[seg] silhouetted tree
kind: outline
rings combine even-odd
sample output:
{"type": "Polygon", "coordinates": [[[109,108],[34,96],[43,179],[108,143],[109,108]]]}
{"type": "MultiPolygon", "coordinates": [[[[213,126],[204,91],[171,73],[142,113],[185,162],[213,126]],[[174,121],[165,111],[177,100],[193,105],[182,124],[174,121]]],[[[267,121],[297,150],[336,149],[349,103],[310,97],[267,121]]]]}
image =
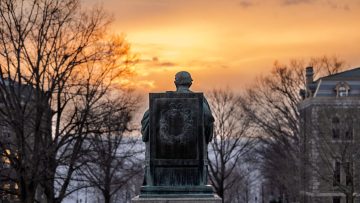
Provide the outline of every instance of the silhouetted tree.
{"type": "Polygon", "coordinates": [[[232,187],[225,191],[226,202],[233,202],[235,203],[240,202],[247,203],[252,202],[256,197],[256,184],[258,181],[258,171],[253,163],[253,161],[248,159],[253,159],[254,152],[249,152],[236,167],[231,175],[232,177],[228,179],[234,179],[238,180],[232,185],[232,187]]]}
{"type": "Polygon", "coordinates": [[[11,150],[5,155],[14,174],[13,180],[18,186],[18,196],[22,202],[32,203],[36,201],[35,192],[42,190],[48,203],[59,202],[68,194],[74,191],[69,189],[69,185],[74,173],[81,165],[78,161],[82,154],[82,146],[88,134],[87,129],[90,114],[111,86],[113,80],[128,74],[129,56],[129,45],[120,37],[111,37],[106,33],[109,23],[109,19],[101,9],[84,10],[80,8],[80,0],[0,0],[0,98],[3,106],[0,111],[1,121],[7,125],[12,133],[13,140],[9,143],[0,143],[1,151],[11,150]]]}
{"type": "Polygon", "coordinates": [[[135,99],[132,94],[127,94],[114,99],[108,100],[101,104],[99,109],[95,112],[91,112],[90,118],[97,122],[91,122],[87,127],[91,133],[87,139],[88,140],[87,153],[83,157],[86,161],[85,165],[80,170],[79,175],[84,177],[86,182],[88,182],[90,187],[94,187],[100,191],[103,197],[104,203],[117,202],[114,198],[120,189],[126,189],[126,187],[133,178],[139,178],[142,174],[142,165],[143,161],[139,155],[143,154],[143,149],[139,147],[139,137],[131,136],[129,133],[133,130],[131,122],[139,100],[135,99]]]}
{"type": "Polygon", "coordinates": [[[235,185],[239,182],[239,176],[235,176],[236,171],[239,167],[238,165],[243,163],[246,154],[250,152],[255,143],[255,140],[252,136],[250,129],[250,124],[249,120],[241,110],[241,101],[238,95],[229,90],[224,90],[220,89],[211,91],[208,95],[209,101],[213,115],[215,119],[214,136],[213,140],[210,144],[208,156],[209,156],[209,178],[218,195],[223,198],[223,202],[229,202],[230,200],[224,194],[235,185]]]}

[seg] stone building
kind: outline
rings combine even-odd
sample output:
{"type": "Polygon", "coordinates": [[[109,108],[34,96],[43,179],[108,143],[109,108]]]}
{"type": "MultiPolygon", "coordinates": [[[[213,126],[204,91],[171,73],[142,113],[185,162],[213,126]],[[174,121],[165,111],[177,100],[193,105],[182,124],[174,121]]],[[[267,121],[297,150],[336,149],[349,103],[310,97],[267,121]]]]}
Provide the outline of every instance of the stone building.
{"type": "Polygon", "coordinates": [[[7,191],[11,191],[15,193],[18,189],[18,185],[13,181],[15,178],[15,174],[13,170],[11,169],[10,162],[9,158],[4,154],[7,153],[11,153],[10,147],[12,140],[13,136],[11,136],[11,132],[8,126],[3,123],[5,122],[1,122],[0,125],[0,136],[1,142],[4,146],[5,150],[0,149],[0,202],[13,201],[17,199],[16,195],[11,194],[7,191]]]}
{"type": "Polygon", "coordinates": [[[360,171],[360,103],[360,68],[357,68],[320,78],[314,82],[313,78],[314,74],[312,66],[306,69],[306,90],[302,90],[303,101],[299,104],[299,108],[301,120],[300,125],[300,161],[301,190],[300,188],[301,203],[337,203],[360,202],[360,171]]]}
{"type": "MultiPolygon", "coordinates": [[[[18,146],[24,144],[24,153],[32,153],[35,140],[35,133],[36,123],[35,119],[36,103],[34,98],[36,93],[35,89],[29,85],[21,85],[19,89],[15,89],[19,87],[17,82],[6,80],[0,82],[2,86],[0,89],[0,154],[0,203],[4,202],[18,202],[19,186],[19,180],[14,169],[16,165],[10,161],[9,157],[18,157],[18,149],[22,146],[18,146]],[[13,102],[12,100],[19,99],[19,105],[23,106],[18,108],[23,110],[22,118],[24,121],[22,138],[19,138],[19,134],[14,131],[21,126],[14,125],[14,117],[8,116],[10,111],[6,111],[5,108],[11,108],[8,103],[13,102]],[[18,92],[11,96],[7,94],[12,92],[18,92]],[[15,90],[10,90],[10,88],[14,88],[15,90]]],[[[43,136],[43,142],[51,142],[51,109],[49,105],[44,107],[45,110],[41,119],[40,131],[43,136]]],[[[43,192],[42,188],[37,188],[36,199],[40,202],[44,202],[43,197],[43,192]]],[[[20,161],[26,161],[23,157],[20,161]]]]}

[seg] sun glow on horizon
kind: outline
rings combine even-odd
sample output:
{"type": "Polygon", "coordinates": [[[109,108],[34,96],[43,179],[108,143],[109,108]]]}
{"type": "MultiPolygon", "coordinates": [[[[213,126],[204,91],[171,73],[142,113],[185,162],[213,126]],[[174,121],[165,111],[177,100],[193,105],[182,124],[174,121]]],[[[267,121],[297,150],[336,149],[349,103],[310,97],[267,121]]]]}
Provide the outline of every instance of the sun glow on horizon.
{"type": "Polygon", "coordinates": [[[116,32],[125,33],[133,51],[139,55],[139,62],[135,65],[136,75],[131,81],[125,81],[146,91],[162,91],[173,88],[173,77],[176,72],[182,70],[189,70],[194,77],[194,90],[204,91],[217,87],[223,87],[228,86],[234,89],[241,89],[245,83],[249,83],[258,75],[270,70],[275,60],[285,63],[291,59],[298,58],[305,59],[325,55],[336,55],[342,58],[352,67],[360,66],[360,52],[355,45],[360,43],[360,3],[355,0],[338,1],[334,0],[320,0],[316,1],[300,0],[274,0],[268,1],[252,0],[240,0],[218,1],[213,0],[179,1],[172,1],[158,0],[154,1],[140,0],[128,0],[119,2],[114,0],[101,0],[105,8],[114,14],[116,32]]]}

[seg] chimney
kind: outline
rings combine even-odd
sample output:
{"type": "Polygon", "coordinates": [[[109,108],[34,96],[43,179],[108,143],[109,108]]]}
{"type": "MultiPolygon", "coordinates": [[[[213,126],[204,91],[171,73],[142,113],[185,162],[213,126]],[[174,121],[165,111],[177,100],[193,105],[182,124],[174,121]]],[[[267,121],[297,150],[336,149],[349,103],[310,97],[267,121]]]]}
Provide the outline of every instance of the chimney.
{"type": "Polygon", "coordinates": [[[312,83],[313,83],[313,76],[314,74],[313,67],[306,67],[306,86],[307,86],[312,83]]]}
{"type": "Polygon", "coordinates": [[[305,91],[304,98],[307,98],[312,96],[312,92],[309,86],[313,83],[313,76],[314,74],[313,67],[309,66],[310,67],[306,67],[306,87],[305,91]]]}

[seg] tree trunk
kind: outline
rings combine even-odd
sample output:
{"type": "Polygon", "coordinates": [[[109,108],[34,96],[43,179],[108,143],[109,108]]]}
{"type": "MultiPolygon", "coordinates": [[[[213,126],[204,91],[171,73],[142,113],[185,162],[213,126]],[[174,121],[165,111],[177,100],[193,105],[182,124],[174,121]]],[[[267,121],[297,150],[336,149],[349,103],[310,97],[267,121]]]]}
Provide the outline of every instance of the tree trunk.
{"type": "Polygon", "coordinates": [[[21,189],[21,194],[20,196],[21,202],[26,203],[34,203],[35,201],[36,187],[32,186],[34,185],[32,184],[28,185],[24,185],[21,189]]]}
{"type": "Polygon", "coordinates": [[[43,184],[44,186],[44,191],[46,198],[47,203],[52,203],[61,202],[62,200],[62,198],[58,200],[55,196],[55,190],[54,186],[56,170],[56,161],[55,156],[52,156],[52,153],[48,159],[48,160],[52,160],[47,163],[43,163],[46,165],[46,177],[43,184]]]}
{"type": "Polygon", "coordinates": [[[354,198],[352,194],[347,194],[346,197],[346,203],[354,203],[354,198]]]}
{"type": "Polygon", "coordinates": [[[222,199],[222,203],[224,203],[224,191],[222,186],[220,186],[219,190],[217,192],[220,198],[221,196],[222,199]]]}
{"type": "Polygon", "coordinates": [[[104,199],[104,203],[111,203],[111,194],[110,196],[109,192],[105,191],[107,192],[103,192],[104,199]]]}

